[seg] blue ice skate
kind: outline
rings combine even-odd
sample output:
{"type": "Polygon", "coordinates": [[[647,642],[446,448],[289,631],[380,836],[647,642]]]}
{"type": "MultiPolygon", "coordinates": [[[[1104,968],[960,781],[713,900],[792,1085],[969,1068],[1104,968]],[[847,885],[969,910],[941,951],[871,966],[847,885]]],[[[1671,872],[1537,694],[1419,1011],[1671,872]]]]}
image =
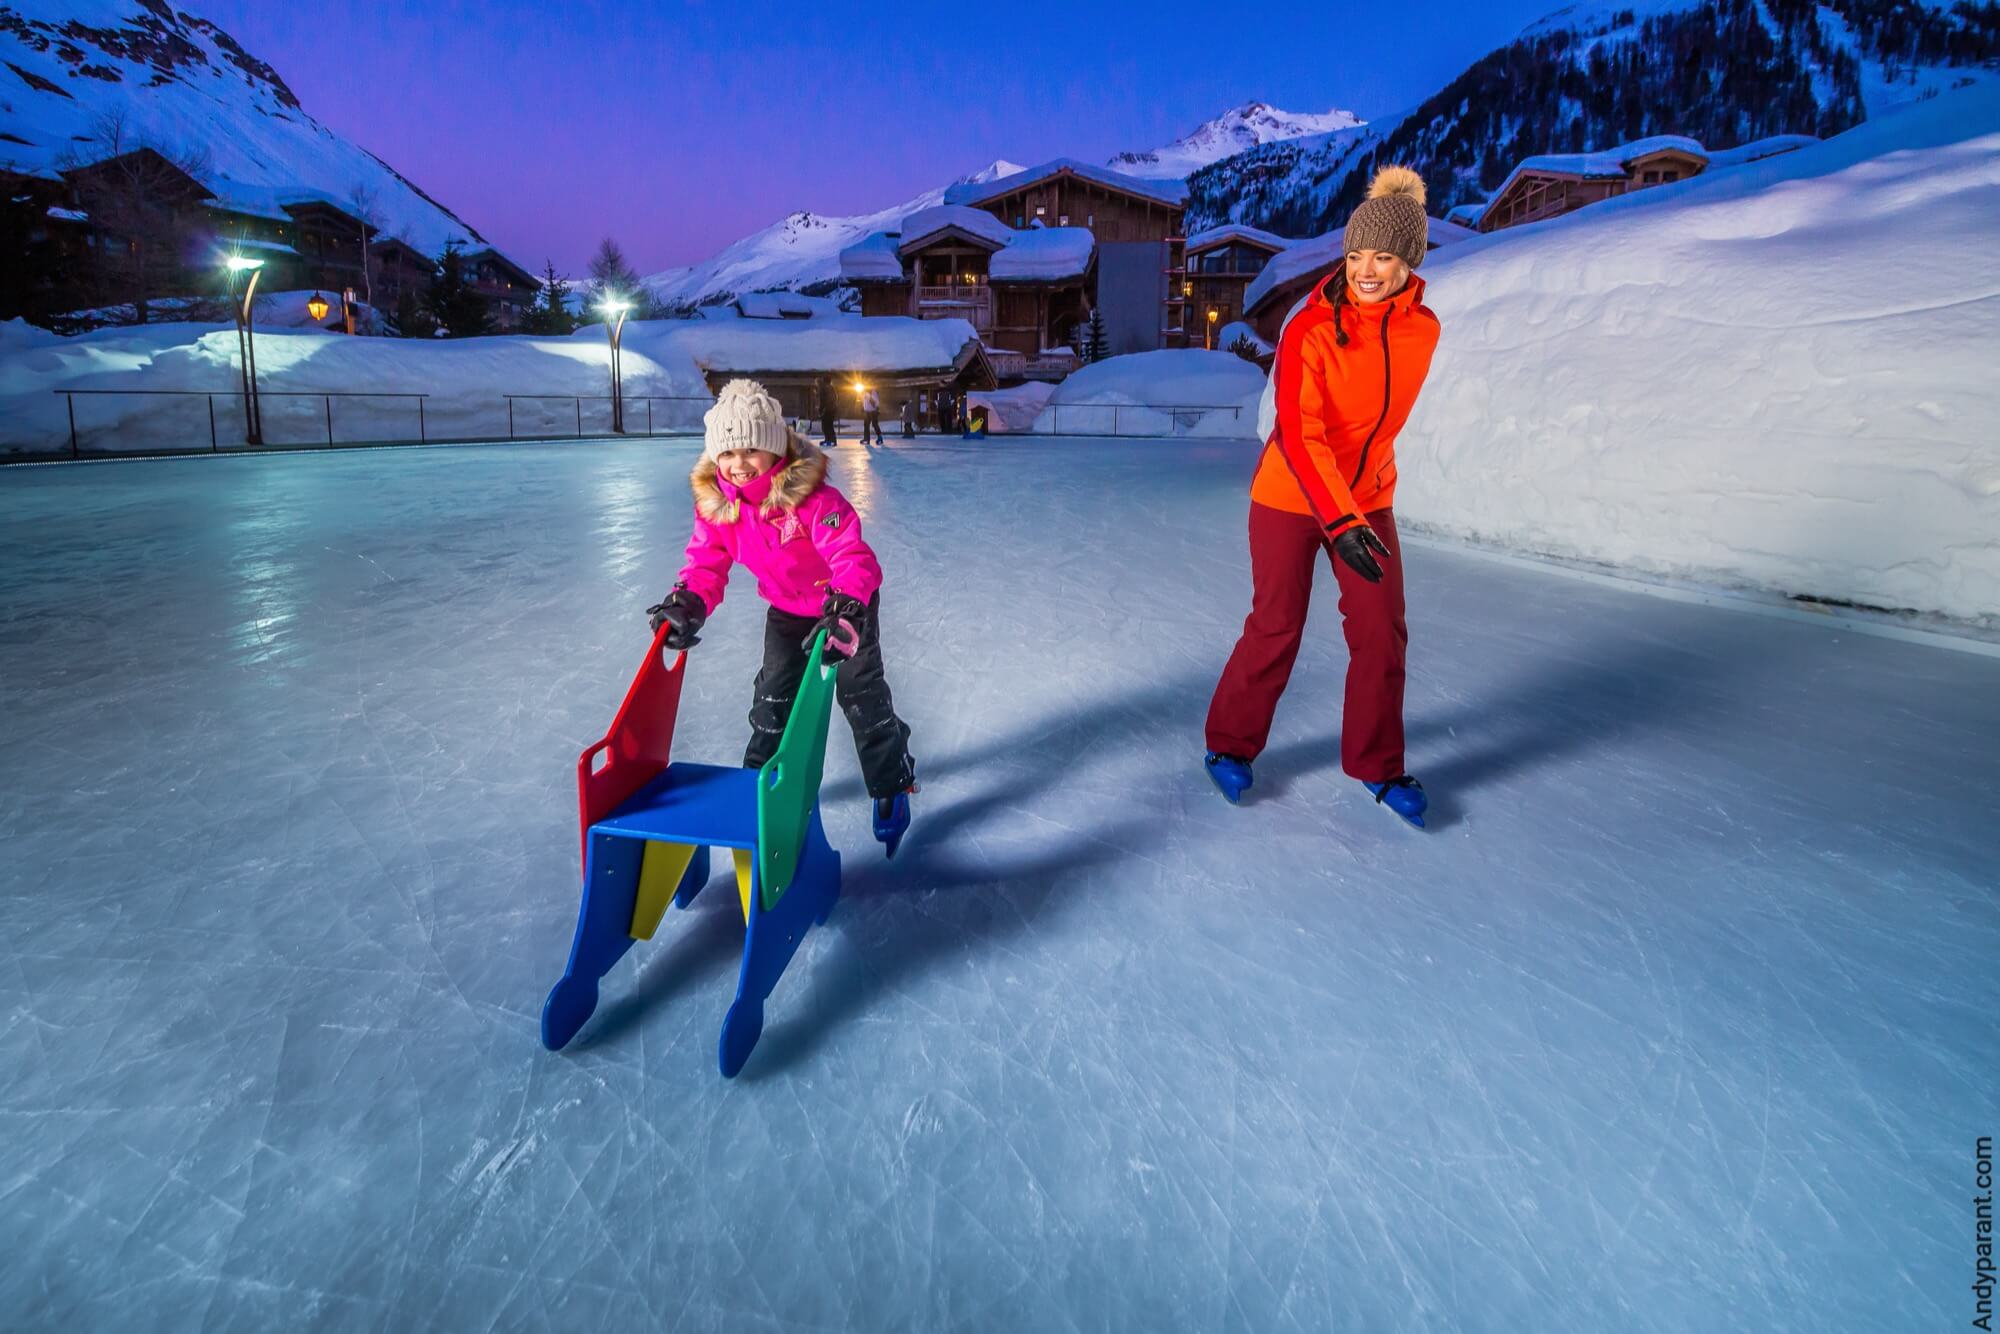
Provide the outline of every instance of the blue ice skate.
{"type": "Polygon", "coordinates": [[[885,857],[893,858],[911,823],[910,793],[906,791],[873,801],[873,825],[874,837],[885,845],[885,857]]]}
{"type": "Polygon", "coordinates": [[[1420,782],[1410,775],[1405,774],[1387,782],[1377,783],[1362,780],[1362,785],[1374,795],[1377,804],[1385,805],[1414,827],[1421,829],[1426,828],[1424,817],[1428,804],[1426,795],[1420,782]]]}
{"type": "Polygon", "coordinates": [[[1236,757],[1211,751],[1205,755],[1205,766],[1209,776],[1230,804],[1239,804],[1242,794],[1252,786],[1253,780],[1250,762],[1236,757]]]}

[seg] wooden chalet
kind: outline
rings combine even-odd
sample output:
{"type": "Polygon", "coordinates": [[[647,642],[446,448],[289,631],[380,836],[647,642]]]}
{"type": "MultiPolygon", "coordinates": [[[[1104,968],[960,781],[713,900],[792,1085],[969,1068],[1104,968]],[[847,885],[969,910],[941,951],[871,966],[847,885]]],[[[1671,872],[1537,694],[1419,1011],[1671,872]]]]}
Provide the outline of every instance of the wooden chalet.
{"type": "Polygon", "coordinates": [[[1065,159],[999,181],[950,187],[943,204],[912,213],[897,230],[875,233],[841,253],[842,277],[860,291],[864,315],[964,319],[975,327],[1001,380],[1060,379],[1078,364],[1075,349],[1094,311],[1103,317],[1108,350],[1114,354],[1184,344],[1186,300],[1182,228],[1186,188],[1179,182],[1146,181],[1065,159]]]}
{"type": "Polygon", "coordinates": [[[1809,135],[1779,135],[1713,153],[1691,138],[1667,135],[1647,138],[1596,153],[1536,155],[1522,160],[1487,204],[1455,208],[1448,217],[1486,232],[1560,216],[1601,200],[1693,177],[1713,168],[1741,165],[1819,142],[1809,135]]]}
{"type": "Polygon", "coordinates": [[[505,333],[517,329],[542,285],[538,278],[496,250],[488,247],[467,252],[464,257],[466,275],[476,291],[486,299],[496,328],[505,333]]]}
{"type": "Polygon", "coordinates": [[[1225,224],[1188,237],[1186,245],[1187,271],[1183,286],[1188,316],[1203,346],[1212,343],[1217,332],[1244,317],[1245,291],[1277,254],[1293,245],[1292,239],[1240,224],[1225,224]]]}

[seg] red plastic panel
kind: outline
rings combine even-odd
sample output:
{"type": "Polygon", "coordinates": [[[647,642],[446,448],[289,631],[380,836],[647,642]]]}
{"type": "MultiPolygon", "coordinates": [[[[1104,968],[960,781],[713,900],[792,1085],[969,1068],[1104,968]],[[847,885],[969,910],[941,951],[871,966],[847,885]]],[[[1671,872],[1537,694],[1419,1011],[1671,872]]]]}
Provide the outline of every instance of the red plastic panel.
{"type": "Polygon", "coordinates": [[[580,754],[577,772],[578,776],[580,852],[587,851],[588,830],[597,821],[608,816],[667,767],[684,679],[685,652],[676,654],[671,665],[666,662],[662,641],[669,627],[661,625],[606,735],[580,754]]]}

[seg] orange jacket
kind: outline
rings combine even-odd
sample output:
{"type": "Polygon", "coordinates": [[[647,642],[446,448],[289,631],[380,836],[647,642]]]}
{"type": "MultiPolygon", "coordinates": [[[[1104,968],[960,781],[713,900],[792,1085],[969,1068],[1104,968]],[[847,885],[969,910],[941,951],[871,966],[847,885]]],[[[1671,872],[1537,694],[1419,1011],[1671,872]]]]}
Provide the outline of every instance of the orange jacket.
{"type": "Polygon", "coordinates": [[[1277,425],[1265,447],[1250,493],[1254,503],[1319,519],[1329,539],[1365,521],[1366,513],[1391,507],[1396,477],[1394,445],[1424,383],[1441,329],[1436,316],[1422,304],[1424,282],[1414,275],[1394,298],[1370,305],[1346,299],[1338,315],[1349,340],[1344,347],[1337,342],[1329,284],[1347,281],[1341,270],[1323,282],[1283,330],[1272,370],[1277,425]]]}

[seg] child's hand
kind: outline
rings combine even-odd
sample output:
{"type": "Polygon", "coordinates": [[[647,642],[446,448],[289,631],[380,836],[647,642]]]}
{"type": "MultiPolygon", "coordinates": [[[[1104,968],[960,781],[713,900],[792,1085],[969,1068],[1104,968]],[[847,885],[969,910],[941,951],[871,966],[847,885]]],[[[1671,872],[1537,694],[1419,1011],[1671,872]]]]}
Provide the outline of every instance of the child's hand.
{"type": "Polygon", "coordinates": [[[647,608],[652,630],[656,635],[663,623],[670,627],[663,641],[666,648],[684,652],[700,642],[698,632],[705,622],[707,611],[699,598],[683,586],[677,586],[662,602],[647,608]]]}
{"type": "Polygon", "coordinates": [[[807,644],[823,630],[828,636],[822,660],[836,663],[852,657],[858,650],[860,629],[868,610],[867,605],[850,596],[829,592],[823,604],[821,616],[807,640],[807,644]]]}

